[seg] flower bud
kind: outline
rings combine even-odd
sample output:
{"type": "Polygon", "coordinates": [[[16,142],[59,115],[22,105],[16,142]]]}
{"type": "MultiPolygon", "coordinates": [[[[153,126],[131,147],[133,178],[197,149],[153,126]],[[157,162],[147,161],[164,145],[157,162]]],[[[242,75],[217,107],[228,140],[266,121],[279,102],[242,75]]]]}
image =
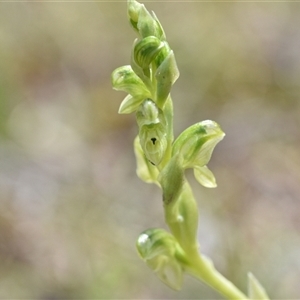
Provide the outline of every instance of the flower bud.
{"type": "Polygon", "coordinates": [[[149,36],[155,36],[160,39],[165,39],[165,35],[162,27],[160,23],[154,13],[150,14],[143,4],[141,4],[134,0],[128,0],[128,15],[130,22],[134,28],[134,29],[138,31],[142,38],[149,36]]]}
{"type": "Polygon", "coordinates": [[[142,6],[145,6],[134,0],[128,0],[127,7],[128,17],[132,26],[134,27],[134,29],[138,31],[138,27],[137,26],[139,18],[139,14],[142,6]]]}
{"type": "Polygon", "coordinates": [[[170,287],[176,290],[180,290],[182,286],[183,273],[183,267],[184,261],[182,260],[183,256],[183,253],[175,238],[169,233],[162,229],[149,229],[141,234],[138,239],[136,244],[137,250],[140,256],[162,281],[170,287]]]}
{"type": "Polygon", "coordinates": [[[164,45],[164,43],[154,36],[149,36],[145,38],[144,38],[134,45],[134,58],[137,64],[143,69],[149,67],[150,64],[158,54],[161,49],[164,45]]]}
{"type": "Polygon", "coordinates": [[[136,40],[134,41],[131,53],[131,60],[130,64],[132,68],[132,69],[135,73],[142,81],[150,92],[153,94],[154,88],[150,78],[151,73],[150,72],[150,67],[143,68],[136,62],[135,57],[135,52],[134,50],[137,43],[139,43],[139,41],[138,39],[134,39],[136,40]]]}

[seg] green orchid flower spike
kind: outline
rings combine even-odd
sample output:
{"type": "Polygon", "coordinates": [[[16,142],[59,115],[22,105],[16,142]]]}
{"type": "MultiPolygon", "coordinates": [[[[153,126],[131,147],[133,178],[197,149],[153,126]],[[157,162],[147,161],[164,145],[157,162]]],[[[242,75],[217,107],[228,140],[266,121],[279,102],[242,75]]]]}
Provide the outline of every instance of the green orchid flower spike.
{"type": "Polygon", "coordinates": [[[178,78],[179,74],[174,53],[166,40],[166,36],[162,26],[154,12],[149,12],[144,5],[134,0],[127,0],[127,9],[129,21],[133,28],[138,33],[138,37],[133,43],[129,65],[117,68],[112,74],[112,84],[114,89],[128,93],[119,108],[119,114],[135,113],[138,130],[138,134],[134,141],[134,148],[137,164],[136,172],[139,178],[147,183],[155,183],[162,191],[162,204],[164,211],[165,220],[171,232],[156,228],[147,230],[140,235],[136,244],[139,255],[163,282],[175,290],[181,289],[184,274],[188,274],[197,278],[229,299],[269,299],[263,287],[250,272],[248,276],[248,297],[217,271],[211,260],[201,253],[199,243],[197,239],[198,223],[198,208],[191,188],[185,176],[185,169],[193,169],[196,180],[204,187],[210,188],[217,187],[215,177],[207,165],[217,144],[224,138],[225,134],[216,122],[208,120],[197,123],[184,130],[174,141],[173,128],[173,105],[171,97],[171,88],[178,78]]]}

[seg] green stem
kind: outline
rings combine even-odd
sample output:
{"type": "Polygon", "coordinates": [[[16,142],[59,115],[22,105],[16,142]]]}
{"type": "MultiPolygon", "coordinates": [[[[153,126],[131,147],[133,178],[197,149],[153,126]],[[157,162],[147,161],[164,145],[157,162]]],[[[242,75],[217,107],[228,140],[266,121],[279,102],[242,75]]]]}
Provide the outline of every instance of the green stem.
{"type": "Polygon", "coordinates": [[[212,262],[204,256],[200,255],[197,240],[198,218],[198,212],[197,205],[190,186],[186,179],[183,179],[183,184],[179,196],[174,195],[174,197],[170,203],[164,205],[165,211],[165,219],[172,233],[179,243],[185,253],[186,261],[186,269],[190,274],[204,282],[208,285],[216,290],[226,298],[229,299],[249,299],[243,293],[228,280],[216,270],[212,262]]]}
{"type": "Polygon", "coordinates": [[[190,262],[188,268],[187,266],[187,271],[192,275],[197,278],[203,281],[208,285],[217,291],[227,299],[250,299],[221,274],[216,270],[212,262],[208,259],[198,254],[197,256],[189,257],[190,262]]]}
{"type": "MultiPolygon", "coordinates": [[[[178,197],[174,191],[172,201],[168,204],[164,204],[165,214],[165,219],[172,233],[175,237],[184,251],[190,255],[195,256],[198,254],[197,230],[198,228],[198,211],[197,204],[193,195],[192,190],[189,184],[185,178],[183,178],[182,186],[178,197]]],[[[174,179],[169,185],[178,185],[174,179]]]]}

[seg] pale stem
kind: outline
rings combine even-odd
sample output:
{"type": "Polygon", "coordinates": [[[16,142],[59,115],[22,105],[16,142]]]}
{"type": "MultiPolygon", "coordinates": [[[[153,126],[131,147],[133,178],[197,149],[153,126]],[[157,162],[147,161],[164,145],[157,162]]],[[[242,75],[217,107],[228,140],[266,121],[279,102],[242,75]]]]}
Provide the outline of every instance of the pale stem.
{"type": "Polygon", "coordinates": [[[221,274],[216,270],[212,262],[208,259],[199,254],[196,256],[190,257],[190,263],[186,270],[195,277],[201,280],[211,287],[217,291],[227,299],[250,299],[243,293],[234,285],[221,274]]]}

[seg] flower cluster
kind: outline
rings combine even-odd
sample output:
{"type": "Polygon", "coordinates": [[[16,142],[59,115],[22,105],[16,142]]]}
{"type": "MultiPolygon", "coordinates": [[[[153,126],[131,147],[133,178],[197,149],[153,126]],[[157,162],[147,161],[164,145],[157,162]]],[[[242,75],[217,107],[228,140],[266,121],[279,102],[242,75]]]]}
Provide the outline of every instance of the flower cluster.
{"type": "MultiPolygon", "coordinates": [[[[208,120],[197,123],[184,130],[174,141],[173,132],[173,106],[170,94],[172,86],[179,77],[179,73],[174,54],[166,40],[166,36],[158,19],[154,13],[150,13],[143,5],[134,0],[128,0],[128,15],[130,23],[137,32],[139,37],[133,43],[130,65],[119,67],[112,74],[112,82],[114,89],[128,93],[119,108],[119,113],[124,114],[135,113],[139,132],[134,141],[134,147],[137,164],[137,174],[144,182],[157,184],[162,190],[165,219],[172,233],[156,228],[147,230],[141,234],[137,241],[137,250],[141,257],[163,282],[175,289],[181,289],[183,273],[187,272],[202,280],[229,298],[237,298],[246,299],[245,295],[236,288],[214,269],[212,262],[200,254],[197,239],[198,217],[198,209],[191,188],[185,177],[185,169],[193,168],[196,180],[205,187],[211,188],[216,187],[216,181],[214,176],[207,166],[213,151],[218,142],[222,140],[225,134],[216,122],[208,120]]],[[[253,296],[265,296],[255,280],[250,276],[250,286],[253,296]]]]}
{"type": "Polygon", "coordinates": [[[180,248],[183,252],[188,249],[197,249],[196,235],[198,220],[197,208],[190,188],[184,176],[184,169],[193,168],[196,179],[205,187],[216,187],[216,182],[213,174],[206,166],[209,161],[214,147],[225,136],[218,124],[212,121],[204,121],[193,125],[181,133],[175,141],[173,137],[173,110],[170,92],[172,86],[179,77],[179,73],[173,51],[167,42],[164,31],[158,19],[154,13],[150,13],[143,5],[134,0],[128,0],[128,15],[130,23],[140,36],[133,43],[130,65],[119,67],[112,74],[112,81],[114,89],[128,93],[119,108],[119,113],[126,114],[135,112],[139,133],[134,143],[135,154],[137,161],[137,174],[143,181],[155,183],[162,188],[166,220],[173,235],[167,234],[154,234],[158,229],[147,235],[149,240],[155,238],[156,242],[159,236],[160,242],[151,243],[152,247],[148,249],[148,244],[140,242],[144,239],[139,238],[138,247],[140,255],[146,260],[151,256],[151,263],[147,263],[158,273],[162,272],[159,277],[173,287],[178,286],[180,281],[176,275],[176,284],[172,283],[164,272],[165,266],[170,264],[174,267],[170,269],[180,273],[182,269],[170,258],[180,248]],[[160,250],[154,248],[159,244],[160,250]],[[147,246],[147,251],[142,249],[147,246]],[[164,259],[158,259],[161,255],[164,259]],[[166,250],[161,251],[162,247],[166,250]]]}

